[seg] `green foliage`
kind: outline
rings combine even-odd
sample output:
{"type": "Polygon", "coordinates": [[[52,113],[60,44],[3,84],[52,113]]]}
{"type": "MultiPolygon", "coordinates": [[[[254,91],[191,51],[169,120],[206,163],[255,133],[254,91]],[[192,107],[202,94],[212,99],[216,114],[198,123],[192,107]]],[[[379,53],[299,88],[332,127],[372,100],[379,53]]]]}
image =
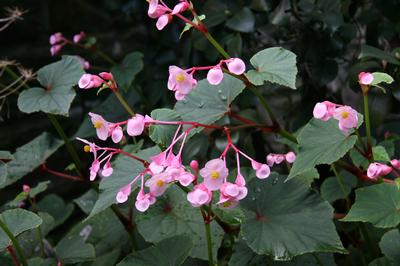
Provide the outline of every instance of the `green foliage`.
{"type": "Polygon", "coordinates": [[[296,89],[296,77],[297,73],[296,60],[296,55],[289,51],[280,47],[275,47],[271,48],[268,48],[261,51],[254,55],[250,60],[251,63],[255,69],[247,72],[246,75],[250,82],[256,85],[262,85],[266,82],[275,83],[294,89],[296,89]]]}
{"type": "Polygon", "coordinates": [[[71,264],[88,261],[91,261],[95,259],[95,252],[94,247],[90,244],[86,244],[83,239],[79,236],[67,236],[60,241],[55,248],[55,251],[60,261],[64,264],[71,264]]]}
{"type": "Polygon", "coordinates": [[[55,222],[54,226],[58,226],[64,223],[72,213],[74,209],[74,205],[71,203],[65,203],[65,202],[62,198],[57,195],[53,194],[48,194],[50,195],[47,195],[41,200],[37,203],[37,208],[41,211],[49,213],[55,220],[55,222]]]}
{"type": "Polygon", "coordinates": [[[325,179],[321,186],[321,197],[330,202],[333,202],[339,199],[343,199],[347,197],[350,193],[353,187],[354,188],[357,184],[357,179],[353,175],[344,173],[343,176],[341,173],[339,178],[341,178],[344,180],[340,181],[339,182],[338,177],[329,177],[325,179]]]}
{"type": "Polygon", "coordinates": [[[393,229],[384,234],[379,244],[380,248],[381,248],[382,252],[392,265],[396,265],[400,264],[400,255],[399,251],[400,243],[400,234],[398,230],[397,229],[393,229]]]}
{"type": "Polygon", "coordinates": [[[336,232],[332,219],[332,208],[318,196],[310,191],[308,187],[301,182],[296,180],[291,180],[285,183],[284,181],[285,177],[274,173],[268,179],[263,181],[254,179],[248,184],[249,192],[248,196],[241,202],[240,206],[244,209],[246,218],[241,227],[241,233],[245,241],[253,251],[259,254],[264,254],[272,256],[276,260],[289,260],[295,256],[311,252],[335,252],[344,253],[346,252],[336,232]]]}
{"type": "MultiPolygon", "coordinates": [[[[168,146],[171,142],[176,131],[178,126],[170,125],[152,125],[149,129],[149,137],[156,143],[164,146],[168,146]]],[[[165,121],[180,121],[181,119],[179,115],[176,111],[165,108],[160,109],[156,109],[151,112],[151,117],[156,120],[165,121]]]]}
{"type": "Polygon", "coordinates": [[[132,52],[125,57],[120,65],[114,66],[111,71],[117,83],[118,87],[126,91],[129,89],[135,77],[143,68],[143,54],[139,52],[132,52]]]}
{"type": "Polygon", "coordinates": [[[18,99],[18,106],[21,111],[27,113],[31,113],[41,111],[47,113],[63,115],[68,117],[70,106],[76,94],[72,87],[72,86],[76,85],[80,77],[84,74],[82,66],[78,59],[74,56],[65,56],[62,60],[55,63],[53,63],[42,68],[38,72],[38,81],[44,87],[36,87],[25,90],[20,95],[18,99]]]}
{"type": "Polygon", "coordinates": [[[397,226],[400,222],[400,215],[399,211],[400,205],[400,195],[399,190],[395,185],[382,183],[381,184],[360,188],[356,190],[356,200],[350,211],[342,221],[350,222],[354,222],[358,221],[371,223],[375,226],[381,228],[389,228],[397,226]]]}

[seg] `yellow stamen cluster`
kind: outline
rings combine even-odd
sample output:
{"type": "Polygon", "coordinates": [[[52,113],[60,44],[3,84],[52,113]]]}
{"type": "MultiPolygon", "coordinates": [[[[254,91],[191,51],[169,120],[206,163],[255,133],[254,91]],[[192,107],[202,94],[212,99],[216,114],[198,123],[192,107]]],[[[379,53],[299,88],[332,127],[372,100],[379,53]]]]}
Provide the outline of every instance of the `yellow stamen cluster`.
{"type": "Polygon", "coordinates": [[[210,176],[211,176],[212,179],[217,179],[221,176],[220,175],[217,171],[212,171],[210,176]]]}
{"type": "Polygon", "coordinates": [[[176,77],[176,81],[179,82],[183,82],[185,78],[184,79],[184,75],[180,73],[180,75],[179,73],[176,77]]]}
{"type": "Polygon", "coordinates": [[[83,148],[84,152],[90,152],[91,149],[89,145],[85,145],[83,148]]]}
{"type": "Polygon", "coordinates": [[[102,127],[103,125],[103,123],[101,121],[97,121],[93,123],[94,128],[98,129],[102,127]]]}
{"type": "Polygon", "coordinates": [[[156,183],[157,186],[160,187],[164,185],[164,181],[162,180],[157,180],[156,183]]]}
{"type": "Polygon", "coordinates": [[[348,118],[349,114],[350,113],[345,111],[341,113],[341,117],[344,119],[348,118]]]}

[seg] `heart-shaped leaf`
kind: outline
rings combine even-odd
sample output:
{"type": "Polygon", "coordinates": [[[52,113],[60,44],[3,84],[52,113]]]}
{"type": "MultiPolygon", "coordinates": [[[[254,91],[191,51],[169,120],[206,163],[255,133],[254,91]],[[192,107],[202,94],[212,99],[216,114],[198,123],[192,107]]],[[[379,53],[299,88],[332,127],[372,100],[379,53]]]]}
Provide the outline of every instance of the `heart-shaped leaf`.
{"type": "Polygon", "coordinates": [[[111,71],[119,87],[126,91],[128,90],[136,76],[143,68],[143,54],[139,52],[133,52],[129,54],[123,59],[123,60],[122,64],[115,66],[111,69],[111,71]]]}

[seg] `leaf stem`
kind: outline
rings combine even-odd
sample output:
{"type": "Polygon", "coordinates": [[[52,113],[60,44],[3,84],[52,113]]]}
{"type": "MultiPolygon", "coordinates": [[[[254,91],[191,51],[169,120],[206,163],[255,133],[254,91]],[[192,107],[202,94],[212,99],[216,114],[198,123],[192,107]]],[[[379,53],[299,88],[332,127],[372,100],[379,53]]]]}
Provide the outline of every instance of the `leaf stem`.
{"type": "Polygon", "coordinates": [[[212,247],[212,235],[211,237],[210,223],[212,222],[205,219],[204,220],[205,230],[207,242],[207,246],[208,254],[209,264],[210,266],[214,266],[213,254],[212,247]]]}
{"type": "Polygon", "coordinates": [[[113,91],[115,95],[120,102],[121,104],[130,115],[133,116],[135,115],[135,113],[129,105],[125,100],[122,95],[121,95],[119,91],[115,90],[116,91],[113,91]]]}
{"type": "Polygon", "coordinates": [[[367,152],[369,160],[371,161],[373,160],[372,147],[372,142],[371,131],[370,120],[369,109],[368,96],[367,92],[365,93],[363,93],[364,111],[364,118],[366,130],[367,138],[367,152]]]}
{"type": "Polygon", "coordinates": [[[332,163],[331,167],[335,175],[341,191],[346,202],[346,207],[348,211],[350,208],[350,201],[346,193],[344,185],[344,180],[342,176],[337,170],[334,163],[333,165],[332,163]]]}
{"type": "Polygon", "coordinates": [[[96,53],[106,61],[113,65],[114,66],[118,64],[101,50],[100,49],[96,49],[96,53]]]}
{"type": "Polygon", "coordinates": [[[0,227],[10,239],[18,255],[20,261],[22,265],[27,266],[28,266],[28,264],[26,258],[18,241],[16,238],[4,222],[0,219],[0,227]]]}

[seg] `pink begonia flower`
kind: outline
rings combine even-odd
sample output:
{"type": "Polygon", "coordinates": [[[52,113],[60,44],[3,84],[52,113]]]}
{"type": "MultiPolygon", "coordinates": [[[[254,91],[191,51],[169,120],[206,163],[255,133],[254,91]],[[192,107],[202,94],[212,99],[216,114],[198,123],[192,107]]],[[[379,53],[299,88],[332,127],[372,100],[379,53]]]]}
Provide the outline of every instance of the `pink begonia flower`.
{"type": "Polygon", "coordinates": [[[90,173],[90,181],[93,181],[95,179],[100,168],[100,162],[96,159],[95,159],[92,164],[90,168],[89,167],[90,173]]]}
{"type": "Polygon", "coordinates": [[[296,159],[296,154],[294,152],[290,151],[291,152],[288,152],[285,156],[286,161],[289,163],[293,163],[296,159]]]}
{"type": "Polygon", "coordinates": [[[368,168],[367,172],[367,176],[371,179],[376,179],[380,176],[383,176],[389,174],[392,170],[392,168],[391,167],[381,163],[371,163],[368,168]]]}
{"type": "Polygon", "coordinates": [[[198,82],[194,79],[192,74],[189,74],[184,70],[176,66],[171,66],[170,65],[169,70],[168,89],[174,91],[175,91],[175,97],[177,100],[181,100],[185,98],[185,96],[191,92],[198,82]]]}
{"type": "Polygon", "coordinates": [[[325,102],[317,103],[314,108],[313,113],[314,118],[319,119],[324,121],[328,121],[333,116],[335,109],[337,105],[333,103],[328,101],[323,101],[325,102]]]}
{"type": "Polygon", "coordinates": [[[129,196],[131,193],[131,183],[128,184],[120,189],[116,196],[116,201],[119,203],[123,203],[127,201],[129,196]]]}
{"type": "Polygon", "coordinates": [[[113,172],[113,167],[112,169],[111,165],[109,161],[104,164],[102,172],[101,171],[102,176],[107,177],[111,176],[113,172]]]}
{"type": "Polygon", "coordinates": [[[177,167],[171,166],[167,167],[165,170],[165,171],[166,179],[165,177],[166,182],[170,183],[175,181],[179,181],[179,177],[186,172],[184,168],[181,165],[177,167]]]}
{"type": "Polygon", "coordinates": [[[191,204],[194,207],[199,207],[205,204],[209,204],[211,202],[212,198],[212,193],[203,182],[200,184],[196,185],[193,190],[187,194],[187,199],[191,204]]]}
{"type": "Polygon", "coordinates": [[[89,116],[91,117],[91,121],[96,131],[98,138],[102,140],[106,140],[107,139],[109,135],[110,123],[105,120],[102,116],[91,112],[89,112],[89,116]]]}
{"type": "Polygon", "coordinates": [[[343,106],[335,109],[333,117],[339,121],[339,128],[344,134],[348,134],[350,129],[356,128],[358,123],[358,114],[355,110],[348,106],[343,106]]]}
{"type": "Polygon", "coordinates": [[[150,193],[151,195],[156,197],[160,196],[166,191],[168,183],[167,177],[164,172],[159,174],[156,174],[154,175],[149,179],[145,182],[145,186],[148,187],[149,187],[150,193]]]}
{"type": "Polygon", "coordinates": [[[149,207],[150,205],[154,204],[156,200],[155,197],[150,194],[144,194],[144,191],[141,189],[136,198],[135,206],[137,210],[141,212],[145,212],[149,207]]]}
{"type": "Polygon", "coordinates": [[[86,33],[82,31],[78,34],[75,34],[73,37],[73,41],[74,43],[78,43],[83,39],[86,37],[86,33]]]}
{"type": "Polygon", "coordinates": [[[227,168],[224,160],[218,158],[208,161],[205,165],[200,171],[200,175],[204,178],[204,183],[207,188],[212,191],[218,190],[224,182],[226,177],[228,176],[228,170],[227,168]]]}
{"type": "Polygon", "coordinates": [[[390,161],[391,164],[394,168],[399,169],[400,169],[400,161],[396,159],[394,159],[390,161]]]}
{"type": "Polygon", "coordinates": [[[51,55],[53,56],[59,53],[60,50],[62,49],[63,45],[56,44],[56,45],[51,46],[50,51],[51,55]]]}
{"type": "Polygon", "coordinates": [[[266,160],[267,161],[267,165],[271,167],[275,164],[275,158],[274,154],[271,153],[267,155],[266,160]]]}
{"type": "Polygon", "coordinates": [[[172,13],[170,14],[174,15],[182,12],[188,9],[189,7],[189,3],[185,1],[185,2],[178,3],[173,9],[172,13]]]}
{"type": "Polygon", "coordinates": [[[158,18],[166,13],[168,10],[167,8],[163,6],[158,4],[156,8],[153,13],[148,12],[148,16],[151,18],[155,19],[158,18]]]}
{"type": "Polygon", "coordinates": [[[217,67],[214,67],[208,71],[207,78],[208,82],[213,85],[217,85],[220,84],[224,77],[223,74],[222,70],[219,66],[215,66],[217,67]]]}
{"type": "Polygon", "coordinates": [[[368,85],[372,84],[372,83],[374,79],[373,75],[371,73],[367,72],[361,72],[361,74],[360,72],[358,76],[359,80],[359,83],[363,85],[368,85]]]}
{"type": "Polygon", "coordinates": [[[246,197],[247,193],[247,188],[243,186],[240,186],[236,184],[228,182],[224,182],[220,189],[221,195],[223,198],[222,202],[220,199],[220,203],[223,202],[230,200],[233,200],[238,201],[246,197]]]}
{"type": "Polygon", "coordinates": [[[24,184],[23,187],[23,192],[28,193],[29,193],[31,189],[29,185],[24,184]]]}
{"type": "Polygon", "coordinates": [[[83,74],[78,82],[78,84],[79,88],[84,89],[88,89],[98,87],[105,82],[104,81],[102,78],[101,78],[95,75],[87,74],[83,74]]]}
{"type": "Polygon", "coordinates": [[[260,179],[264,179],[268,177],[269,177],[270,173],[270,167],[266,164],[262,164],[257,162],[253,160],[252,162],[251,160],[252,167],[255,171],[256,169],[256,177],[260,179]]]}
{"type": "Polygon", "coordinates": [[[158,5],[159,1],[157,0],[151,0],[149,1],[148,14],[151,14],[155,13],[157,8],[159,4],[158,5]]]}
{"type": "Polygon", "coordinates": [[[112,131],[111,134],[111,138],[114,143],[118,143],[122,140],[123,136],[123,132],[121,127],[120,126],[116,126],[112,131]]]}
{"type": "Polygon", "coordinates": [[[54,44],[61,42],[64,38],[61,32],[57,32],[57,33],[52,34],[49,39],[49,43],[52,45],[56,45],[54,44]]]}
{"type": "Polygon", "coordinates": [[[172,20],[172,16],[169,14],[165,14],[161,16],[157,19],[156,26],[158,30],[161,30],[166,27],[171,20],[172,20]]]}
{"type": "Polygon", "coordinates": [[[138,136],[142,134],[144,130],[145,123],[144,118],[144,116],[139,114],[136,114],[135,116],[128,120],[127,127],[127,131],[128,135],[133,136],[138,136]]]}
{"type": "Polygon", "coordinates": [[[113,76],[111,72],[103,72],[99,73],[99,75],[102,79],[107,80],[114,80],[113,76]]]}
{"type": "Polygon", "coordinates": [[[239,75],[243,74],[246,69],[245,63],[239,58],[231,58],[226,61],[226,65],[227,65],[229,71],[234,74],[239,75]]]}

